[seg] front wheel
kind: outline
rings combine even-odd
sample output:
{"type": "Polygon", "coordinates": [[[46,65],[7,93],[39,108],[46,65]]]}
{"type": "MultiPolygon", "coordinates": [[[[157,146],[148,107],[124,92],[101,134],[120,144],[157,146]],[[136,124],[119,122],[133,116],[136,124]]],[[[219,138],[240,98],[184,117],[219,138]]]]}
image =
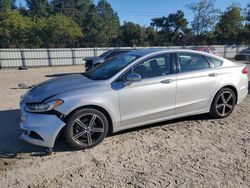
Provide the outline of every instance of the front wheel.
{"type": "Polygon", "coordinates": [[[108,130],[108,121],[104,114],[101,112],[95,109],[80,109],[75,112],[69,119],[65,129],[65,138],[69,145],[75,148],[81,149],[85,149],[93,147],[97,145],[102,142],[105,137],[107,136],[108,130]]]}
{"type": "Polygon", "coordinates": [[[236,103],[236,98],[235,94],[231,89],[227,88],[223,88],[217,93],[213,101],[211,106],[210,113],[213,117],[218,118],[222,118],[226,117],[231,114],[233,110],[236,103]]]}

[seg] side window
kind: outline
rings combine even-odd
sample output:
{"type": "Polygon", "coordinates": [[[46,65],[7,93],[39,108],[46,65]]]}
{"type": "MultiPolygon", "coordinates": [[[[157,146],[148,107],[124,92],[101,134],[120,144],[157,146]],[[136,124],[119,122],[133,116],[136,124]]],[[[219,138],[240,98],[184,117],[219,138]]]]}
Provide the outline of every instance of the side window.
{"type": "Polygon", "coordinates": [[[218,67],[222,65],[222,61],[211,57],[206,57],[211,64],[215,67],[218,67]]]}
{"type": "Polygon", "coordinates": [[[209,69],[209,64],[206,60],[205,58],[198,54],[186,53],[182,53],[178,54],[178,60],[180,64],[181,72],[185,72],[194,71],[198,70],[209,69]]]}
{"type": "Polygon", "coordinates": [[[171,55],[161,55],[149,59],[140,63],[134,67],[133,68],[133,72],[139,74],[140,74],[143,79],[148,78],[167,75],[171,73],[171,55]]]}

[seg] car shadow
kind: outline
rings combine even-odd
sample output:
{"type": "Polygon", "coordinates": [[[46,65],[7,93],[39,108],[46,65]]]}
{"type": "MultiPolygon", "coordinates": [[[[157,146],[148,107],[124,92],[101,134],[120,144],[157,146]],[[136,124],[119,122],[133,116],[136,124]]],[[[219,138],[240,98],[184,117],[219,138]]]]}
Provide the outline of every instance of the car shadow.
{"type": "Polygon", "coordinates": [[[155,127],[159,127],[164,125],[173,124],[184,121],[193,121],[202,120],[206,120],[215,119],[208,114],[201,114],[199,115],[189,116],[181,118],[179,118],[171,120],[164,121],[151,124],[145,125],[138,127],[128,129],[109,135],[110,137],[114,136],[131,132],[136,131],[142,130],[155,127]]]}
{"type": "MultiPolygon", "coordinates": [[[[45,148],[29,144],[29,143],[25,142],[20,139],[19,138],[22,132],[19,125],[20,119],[20,111],[18,110],[6,110],[4,111],[0,111],[0,123],[1,121],[0,128],[0,158],[13,158],[17,157],[17,154],[26,153],[30,154],[32,156],[43,156],[48,154],[47,149],[48,148],[45,148]]],[[[66,143],[63,139],[60,139],[56,147],[55,151],[73,151],[66,143]]]]}
{"type": "MultiPolygon", "coordinates": [[[[19,154],[23,154],[25,153],[34,156],[42,157],[48,154],[47,148],[36,146],[23,141],[19,138],[22,132],[19,125],[20,119],[20,110],[7,110],[5,111],[0,111],[0,123],[1,121],[0,128],[0,158],[16,158],[19,154]]],[[[193,121],[194,120],[203,120],[211,118],[206,115],[200,115],[198,116],[193,116],[185,118],[157,123],[139,127],[119,132],[114,134],[108,135],[110,137],[121,134],[124,134],[128,132],[141,130],[146,128],[159,126],[168,124],[180,121],[187,120],[193,121]]],[[[77,151],[71,148],[66,142],[62,134],[57,141],[54,150],[54,152],[77,151]]]]}
{"type": "Polygon", "coordinates": [[[55,74],[45,75],[45,77],[53,78],[54,77],[60,77],[74,74],[81,74],[84,72],[79,72],[77,73],[67,73],[55,74]]]}
{"type": "Polygon", "coordinates": [[[0,111],[0,123],[1,121],[0,128],[0,158],[12,158],[16,157],[17,153],[30,153],[34,151],[38,152],[42,151],[40,147],[32,146],[30,144],[22,142],[19,138],[20,134],[21,134],[21,130],[19,126],[20,113],[19,110],[8,110],[4,111],[0,111]]]}
{"type": "MultiPolygon", "coordinates": [[[[29,144],[19,139],[20,134],[21,135],[22,131],[19,126],[20,118],[20,114],[19,110],[15,109],[16,110],[10,110],[0,111],[0,123],[1,121],[0,128],[0,158],[16,158],[18,154],[26,153],[32,156],[36,156],[40,157],[44,156],[48,154],[45,148],[29,144]]],[[[213,118],[207,114],[200,114],[202,115],[197,115],[161,122],[130,129],[118,132],[119,133],[110,134],[109,137],[127,133],[132,131],[136,131],[154,127],[166,125],[176,123],[183,121],[187,121],[208,120],[213,118]]],[[[77,151],[71,148],[66,142],[64,138],[61,135],[55,145],[54,152],[77,151]]],[[[250,80],[248,83],[248,92],[250,95],[250,80]]]]}

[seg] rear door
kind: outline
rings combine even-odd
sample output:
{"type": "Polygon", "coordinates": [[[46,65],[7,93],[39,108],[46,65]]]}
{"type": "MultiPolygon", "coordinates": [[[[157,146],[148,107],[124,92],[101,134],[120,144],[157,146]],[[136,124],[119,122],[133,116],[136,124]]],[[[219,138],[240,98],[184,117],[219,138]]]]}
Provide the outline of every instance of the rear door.
{"type": "Polygon", "coordinates": [[[219,71],[203,56],[199,54],[193,53],[177,53],[176,56],[178,64],[178,68],[179,72],[177,75],[177,84],[176,107],[176,114],[180,115],[181,114],[191,114],[201,112],[205,112],[209,111],[211,98],[213,97],[219,86],[220,78],[221,77],[219,71]]]}

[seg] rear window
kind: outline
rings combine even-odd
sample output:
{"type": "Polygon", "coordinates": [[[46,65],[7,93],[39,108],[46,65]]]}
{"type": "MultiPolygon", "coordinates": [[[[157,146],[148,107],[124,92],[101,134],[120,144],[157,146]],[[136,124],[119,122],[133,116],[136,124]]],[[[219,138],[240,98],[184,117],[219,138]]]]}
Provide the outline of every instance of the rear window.
{"type": "Polygon", "coordinates": [[[222,65],[222,61],[211,57],[206,57],[211,64],[215,67],[220,67],[222,65]]]}
{"type": "Polygon", "coordinates": [[[179,54],[178,55],[178,60],[180,64],[181,72],[185,72],[196,71],[200,70],[209,69],[209,64],[204,57],[198,54],[192,53],[181,53],[179,54]]]}

